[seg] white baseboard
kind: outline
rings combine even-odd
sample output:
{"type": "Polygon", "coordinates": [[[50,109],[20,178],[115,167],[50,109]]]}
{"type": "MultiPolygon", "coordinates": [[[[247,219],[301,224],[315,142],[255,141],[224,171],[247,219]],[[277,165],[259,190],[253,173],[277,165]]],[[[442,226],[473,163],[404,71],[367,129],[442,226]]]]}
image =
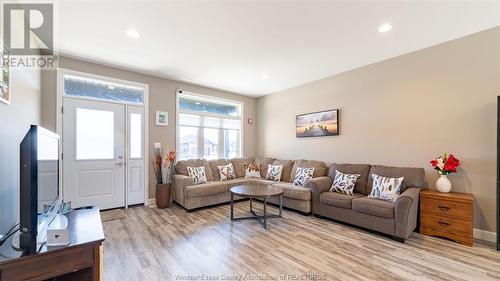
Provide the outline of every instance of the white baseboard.
{"type": "Polygon", "coordinates": [[[156,206],[156,200],[153,198],[149,198],[146,202],[147,206],[153,207],[156,206]]]}
{"type": "Polygon", "coordinates": [[[495,232],[487,231],[475,228],[474,230],[473,228],[473,235],[474,239],[476,239],[494,243],[496,243],[496,234],[495,232]]]}

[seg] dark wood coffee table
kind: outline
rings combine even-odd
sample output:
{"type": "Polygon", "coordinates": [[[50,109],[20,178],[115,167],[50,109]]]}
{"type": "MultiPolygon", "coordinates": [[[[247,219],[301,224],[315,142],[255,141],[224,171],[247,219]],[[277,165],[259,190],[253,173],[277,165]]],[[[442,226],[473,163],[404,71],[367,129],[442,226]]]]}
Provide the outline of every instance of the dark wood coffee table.
{"type": "Polygon", "coordinates": [[[231,196],[231,220],[255,219],[267,230],[267,219],[270,218],[282,217],[282,203],[283,189],[279,187],[270,186],[261,184],[250,184],[246,185],[241,185],[230,188],[231,196]],[[250,211],[252,214],[252,216],[234,218],[234,194],[245,198],[249,198],[250,202],[250,211]],[[269,215],[267,213],[267,199],[274,196],[279,196],[279,214],[277,215],[273,214],[269,215]],[[253,210],[253,199],[259,199],[263,200],[263,215],[257,215],[253,210]]]}

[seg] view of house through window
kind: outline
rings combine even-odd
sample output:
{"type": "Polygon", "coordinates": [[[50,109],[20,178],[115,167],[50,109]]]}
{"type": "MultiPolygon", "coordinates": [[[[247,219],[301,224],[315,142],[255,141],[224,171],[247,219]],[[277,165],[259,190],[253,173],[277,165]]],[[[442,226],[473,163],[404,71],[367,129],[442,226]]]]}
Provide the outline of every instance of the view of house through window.
{"type": "Polygon", "coordinates": [[[228,158],[241,157],[241,151],[242,103],[217,99],[185,93],[179,93],[178,104],[179,111],[178,116],[178,160],[201,158],[208,159],[228,158]]]}

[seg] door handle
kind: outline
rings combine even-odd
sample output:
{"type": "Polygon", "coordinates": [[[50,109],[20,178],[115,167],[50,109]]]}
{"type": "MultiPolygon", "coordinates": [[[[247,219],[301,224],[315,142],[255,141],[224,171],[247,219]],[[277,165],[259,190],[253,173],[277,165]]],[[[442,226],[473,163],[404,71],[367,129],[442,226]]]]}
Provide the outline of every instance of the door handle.
{"type": "Polygon", "coordinates": [[[120,166],[120,167],[124,165],[124,163],[123,162],[119,162],[114,164],[116,166],[120,166]]]}

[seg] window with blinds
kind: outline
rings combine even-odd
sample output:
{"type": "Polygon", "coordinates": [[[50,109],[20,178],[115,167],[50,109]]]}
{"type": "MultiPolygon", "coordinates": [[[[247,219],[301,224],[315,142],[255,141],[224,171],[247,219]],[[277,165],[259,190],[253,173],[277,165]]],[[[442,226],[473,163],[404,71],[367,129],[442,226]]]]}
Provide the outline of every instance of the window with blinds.
{"type": "Polygon", "coordinates": [[[233,101],[223,100],[184,92],[178,94],[178,121],[177,148],[179,160],[202,158],[213,159],[241,157],[242,137],[241,138],[242,116],[242,103],[233,101]]]}

